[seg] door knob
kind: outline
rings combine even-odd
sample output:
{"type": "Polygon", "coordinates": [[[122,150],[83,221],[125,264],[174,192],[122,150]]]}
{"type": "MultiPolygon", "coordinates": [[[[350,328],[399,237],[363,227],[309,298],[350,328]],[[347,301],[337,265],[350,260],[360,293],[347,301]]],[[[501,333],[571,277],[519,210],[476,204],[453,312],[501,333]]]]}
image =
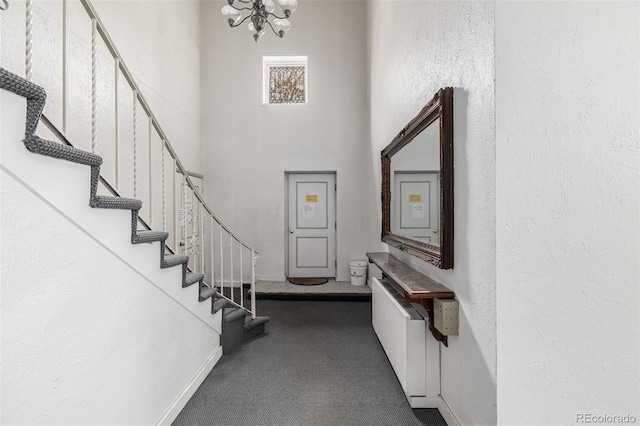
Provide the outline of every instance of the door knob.
{"type": "Polygon", "coordinates": [[[433,232],[434,233],[438,233],[439,230],[438,229],[434,229],[433,232]]]}
{"type": "Polygon", "coordinates": [[[295,230],[291,229],[288,231],[292,234],[295,232],[293,231],[295,230]]]}

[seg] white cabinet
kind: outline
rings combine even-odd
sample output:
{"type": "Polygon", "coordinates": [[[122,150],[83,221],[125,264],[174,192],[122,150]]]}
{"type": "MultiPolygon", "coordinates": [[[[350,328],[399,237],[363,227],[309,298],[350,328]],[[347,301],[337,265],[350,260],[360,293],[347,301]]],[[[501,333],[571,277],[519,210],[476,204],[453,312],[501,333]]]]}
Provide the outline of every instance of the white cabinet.
{"type": "Polygon", "coordinates": [[[396,374],[411,407],[416,408],[435,408],[437,404],[437,398],[440,391],[439,344],[434,338],[427,338],[428,328],[428,321],[389,284],[384,280],[379,280],[374,277],[371,281],[372,293],[372,320],[374,329],[396,374]]]}

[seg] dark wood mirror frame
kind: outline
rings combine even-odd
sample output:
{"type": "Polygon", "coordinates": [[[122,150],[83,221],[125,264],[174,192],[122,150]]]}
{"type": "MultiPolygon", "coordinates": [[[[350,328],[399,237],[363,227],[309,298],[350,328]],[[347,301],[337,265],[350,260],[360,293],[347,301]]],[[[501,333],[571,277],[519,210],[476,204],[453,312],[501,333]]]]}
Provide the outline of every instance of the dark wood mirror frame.
{"type": "Polygon", "coordinates": [[[454,185],[453,142],[453,88],[449,87],[439,90],[434,97],[420,112],[416,117],[407,124],[381,153],[382,167],[382,241],[403,251],[420,258],[442,269],[452,269],[454,262],[454,185]],[[391,157],[416,137],[419,133],[436,120],[439,120],[440,152],[440,247],[397,235],[391,233],[391,157]]]}

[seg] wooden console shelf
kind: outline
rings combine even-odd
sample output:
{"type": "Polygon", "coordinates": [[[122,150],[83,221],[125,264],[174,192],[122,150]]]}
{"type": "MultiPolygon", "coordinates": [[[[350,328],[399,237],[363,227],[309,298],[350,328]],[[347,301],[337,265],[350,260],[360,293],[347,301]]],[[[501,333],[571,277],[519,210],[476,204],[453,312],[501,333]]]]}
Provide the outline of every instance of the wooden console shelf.
{"type": "Polygon", "coordinates": [[[434,321],[433,314],[433,298],[443,299],[455,297],[455,293],[443,285],[437,282],[387,253],[381,252],[375,252],[373,253],[366,253],[370,263],[374,264],[382,271],[383,277],[387,279],[404,297],[409,303],[417,303],[423,306],[427,310],[429,317],[429,329],[435,338],[446,346],[448,346],[448,341],[447,336],[443,335],[433,326],[434,321]]]}

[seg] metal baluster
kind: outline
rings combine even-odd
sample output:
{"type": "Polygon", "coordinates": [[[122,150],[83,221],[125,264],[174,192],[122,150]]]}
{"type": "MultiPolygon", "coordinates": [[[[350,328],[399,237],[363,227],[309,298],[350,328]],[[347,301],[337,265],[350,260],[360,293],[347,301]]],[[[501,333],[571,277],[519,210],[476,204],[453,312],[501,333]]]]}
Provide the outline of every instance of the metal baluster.
{"type": "Polygon", "coordinates": [[[92,22],[91,51],[91,65],[92,69],[91,73],[92,85],[92,104],[91,108],[92,114],[92,153],[96,154],[98,146],[97,141],[97,20],[94,18],[92,22]]]}
{"type": "Polygon", "coordinates": [[[25,70],[26,80],[31,81],[32,79],[32,53],[33,45],[32,41],[33,35],[33,0],[26,0],[26,30],[25,34],[26,38],[25,53],[26,53],[25,60],[25,70]]]}
{"type": "Polygon", "coordinates": [[[220,252],[220,276],[221,292],[224,296],[224,286],[223,257],[223,249],[222,230],[222,226],[219,222],[219,230],[220,252]]]}
{"type": "Polygon", "coordinates": [[[200,216],[199,220],[200,228],[200,253],[201,273],[204,274],[206,273],[205,269],[204,250],[204,206],[205,205],[201,204],[200,216]]]}
{"type": "Polygon", "coordinates": [[[229,234],[230,256],[230,266],[231,298],[234,303],[235,301],[235,297],[234,292],[235,286],[234,279],[233,258],[233,237],[230,232],[229,234]]]}
{"type": "Polygon", "coordinates": [[[177,160],[173,157],[173,163],[172,174],[173,172],[172,184],[173,190],[172,188],[173,200],[172,204],[173,218],[173,242],[175,253],[178,253],[178,235],[179,233],[177,219],[177,209],[178,211],[176,200],[176,187],[177,181],[176,183],[177,167],[177,160]]]}
{"type": "Polygon", "coordinates": [[[252,264],[251,275],[252,273],[251,280],[251,305],[252,319],[256,319],[256,313],[255,280],[255,265],[256,259],[255,252],[252,248],[251,252],[252,264]]]}
{"type": "Polygon", "coordinates": [[[187,236],[188,214],[186,207],[187,186],[186,177],[186,173],[183,173],[182,201],[183,210],[184,214],[184,224],[182,228],[181,234],[182,254],[187,254],[187,242],[186,240],[187,236]]]}
{"type": "Polygon", "coordinates": [[[118,58],[115,58],[115,76],[114,80],[115,82],[114,86],[115,88],[114,92],[115,100],[115,161],[115,188],[119,191],[119,119],[118,115],[119,97],[119,92],[118,88],[119,84],[119,74],[120,62],[118,58]]]}
{"type": "Polygon", "coordinates": [[[244,248],[242,244],[240,244],[240,301],[241,307],[244,307],[243,286],[243,248],[244,248]]]}
{"type": "Polygon", "coordinates": [[[167,229],[166,224],[166,185],[165,178],[166,180],[165,171],[165,142],[166,141],[162,140],[161,162],[162,162],[161,168],[162,190],[162,230],[164,231],[167,229]]]}
{"type": "Polygon", "coordinates": [[[152,228],[153,226],[153,194],[152,185],[153,181],[152,172],[152,140],[153,118],[150,116],[148,116],[149,120],[148,125],[148,153],[149,175],[149,227],[152,228]]]}
{"type": "MultiPolygon", "coordinates": [[[[202,266],[200,262],[200,241],[201,237],[200,232],[200,220],[201,204],[196,201],[197,208],[195,211],[195,215],[194,226],[195,230],[194,232],[196,237],[195,239],[194,256],[195,254],[194,262],[194,266],[198,272],[202,272],[202,266]]],[[[193,194],[195,199],[195,192],[194,194],[193,194]]]]}
{"type": "Polygon", "coordinates": [[[68,99],[67,95],[68,87],[68,65],[67,61],[68,31],[68,26],[67,22],[68,18],[68,13],[67,0],[63,0],[62,5],[62,16],[63,20],[62,37],[62,127],[63,133],[67,133],[67,103],[68,99]]]}
{"type": "Polygon", "coordinates": [[[215,278],[214,271],[215,273],[214,262],[214,221],[213,216],[210,216],[211,230],[210,248],[211,252],[210,254],[211,260],[211,283],[214,288],[215,286],[215,278]]]}
{"type": "Polygon", "coordinates": [[[133,197],[137,199],[137,96],[137,92],[135,89],[133,92],[133,197]]]}
{"type": "Polygon", "coordinates": [[[194,253],[192,265],[194,269],[194,271],[197,270],[196,266],[198,257],[194,255],[196,255],[197,244],[196,243],[197,231],[196,233],[197,227],[197,216],[196,209],[197,203],[195,203],[195,199],[193,189],[191,189],[192,204],[191,225],[191,251],[194,253]]]}

